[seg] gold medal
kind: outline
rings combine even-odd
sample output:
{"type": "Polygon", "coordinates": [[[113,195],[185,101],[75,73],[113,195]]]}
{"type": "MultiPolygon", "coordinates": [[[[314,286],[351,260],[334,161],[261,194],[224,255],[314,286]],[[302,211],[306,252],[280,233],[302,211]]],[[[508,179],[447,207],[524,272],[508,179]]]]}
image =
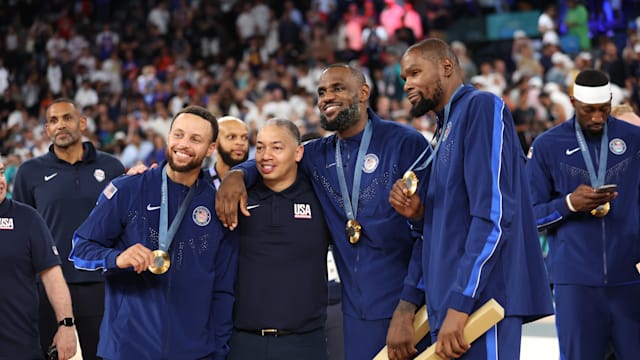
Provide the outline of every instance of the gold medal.
{"type": "Polygon", "coordinates": [[[152,252],[153,258],[153,264],[148,267],[149,271],[155,274],[163,274],[169,270],[170,266],[170,260],[169,255],[166,251],[160,250],[155,250],[152,252]]]}
{"type": "Polygon", "coordinates": [[[362,227],[355,219],[352,219],[347,221],[346,226],[346,232],[348,237],[351,244],[355,244],[359,241],[361,233],[362,227]]]}
{"type": "Polygon", "coordinates": [[[608,202],[604,203],[606,204],[601,205],[596,208],[591,210],[591,214],[594,216],[599,217],[603,217],[607,215],[610,210],[610,203],[608,202]]]}
{"type": "Polygon", "coordinates": [[[405,184],[407,191],[406,195],[409,197],[413,196],[417,190],[418,183],[419,181],[416,175],[413,171],[409,170],[409,171],[405,172],[402,178],[402,179],[405,183],[405,184]]]}

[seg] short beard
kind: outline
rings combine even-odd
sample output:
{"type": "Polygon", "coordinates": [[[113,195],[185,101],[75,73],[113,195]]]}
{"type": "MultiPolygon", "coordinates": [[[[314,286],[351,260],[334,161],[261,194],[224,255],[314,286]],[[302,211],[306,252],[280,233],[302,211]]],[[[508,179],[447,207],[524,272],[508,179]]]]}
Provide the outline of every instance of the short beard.
{"type": "Polygon", "coordinates": [[[328,131],[335,131],[340,132],[346,130],[358,121],[361,115],[359,105],[356,98],[354,102],[347,108],[340,111],[332,121],[329,121],[325,115],[320,115],[320,124],[322,128],[328,131]]]}
{"type": "Polygon", "coordinates": [[[229,167],[233,167],[247,160],[248,158],[248,152],[245,152],[245,154],[242,159],[238,160],[233,159],[231,156],[231,151],[227,151],[223,149],[219,144],[217,147],[217,151],[221,158],[224,164],[228,165],[229,167]]]}
{"type": "Polygon", "coordinates": [[[166,160],[170,167],[173,171],[183,173],[187,173],[200,168],[202,164],[202,158],[200,159],[195,158],[187,164],[183,165],[178,165],[174,162],[173,157],[173,153],[168,147],[165,153],[166,153],[166,160]]]}
{"type": "Polygon", "coordinates": [[[434,93],[432,97],[428,99],[421,94],[420,95],[420,101],[416,104],[411,107],[410,113],[412,117],[419,117],[424,115],[428,112],[435,109],[438,104],[442,98],[444,93],[441,81],[437,80],[435,84],[434,93]]]}

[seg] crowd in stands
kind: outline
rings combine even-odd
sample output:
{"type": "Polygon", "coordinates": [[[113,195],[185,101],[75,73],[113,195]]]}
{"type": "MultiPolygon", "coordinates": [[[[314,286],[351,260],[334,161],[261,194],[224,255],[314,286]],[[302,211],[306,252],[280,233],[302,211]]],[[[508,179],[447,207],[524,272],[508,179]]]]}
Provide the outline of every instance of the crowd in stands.
{"type": "MultiPolygon", "coordinates": [[[[23,160],[48,152],[49,141],[43,131],[44,111],[54,98],[65,97],[74,100],[88,118],[89,129],[85,136],[103,150],[117,155],[127,168],[141,161],[148,164],[164,160],[165,138],[173,115],[187,104],[203,105],[219,117],[229,114],[247,121],[253,135],[268,117],[281,117],[293,120],[303,132],[321,132],[316,106],[316,82],[324,66],[336,62],[346,62],[363,69],[372,87],[371,107],[384,119],[407,122],[429,137],[434,128],[432,115],[411,119],[400,76],[399,57],[409,45],[425,37],[444,37],[450,24],[462,15],[480,15],[495,11],[518,11],[519,1],[449,2],[445,1],[345,0],[270,1],[264,0],[157,0],[137,1],[115,0],[54,0],[45,2],[8,1],[0,4],[0,15],[5,20],[0,27],[0,154],[6,157],[6,175],[10,178],[23,160]]],[[[615,87],[613,104],[627,103],[637,112],[639,103],[640,39],[634,28],[629,28],[624,45],[605,38],[596,38],[573,54],[560,47],[558,34],[570,25],[553,8],[541,9],[540,37],[528,37],[522,30],[514,33],[511,55],[479,61],[473,57],[468,45],[456,40],[452,44],[462,64],[467,81],[503,97],[513,113],[524,151],[538,133],[573,116],[568,96],[573,78],[581,69],[593,67],[608,72],[615,87]]]]}

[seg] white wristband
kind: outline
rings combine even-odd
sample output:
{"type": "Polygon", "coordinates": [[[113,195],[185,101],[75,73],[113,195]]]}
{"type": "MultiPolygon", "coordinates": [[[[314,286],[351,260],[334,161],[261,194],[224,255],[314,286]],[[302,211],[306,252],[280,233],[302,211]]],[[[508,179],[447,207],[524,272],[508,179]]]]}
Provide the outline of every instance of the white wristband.
{"type": "Polygon", "coordinates": [[[577,212],[577,211],[572,204],[570,199],[570,195],[573,193],[570,193],[566,195],[565,200],[566,204],[568,208],[571,212],[577,212]]]}

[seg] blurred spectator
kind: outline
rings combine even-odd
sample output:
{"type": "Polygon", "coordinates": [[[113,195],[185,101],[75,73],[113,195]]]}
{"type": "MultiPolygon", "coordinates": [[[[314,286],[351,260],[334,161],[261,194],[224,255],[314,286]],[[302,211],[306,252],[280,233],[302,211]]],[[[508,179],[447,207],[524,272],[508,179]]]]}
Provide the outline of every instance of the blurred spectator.
{"type": "Polygon", "coordinates": [[[148,22],[156,27],[161,35],[166,35],[168,31],[170,19],[170,14],[164,1],[159,1],[153,9],[149,13],[147,19],[148,22]]]}
{"type": "Polygon", "coordinates": [[[131,128],[126,139],[126,145],[119,158],[125,168],[128,169],[138,164],[143,163],[154,149],[154,145],[148,141],[144,132],[140,129],[132,130],[131,128]]]}
{"type": "Polygon", "coordinates": [[[465,82],[469,82],[473,76],[477,75],[478,71],[477,67],[471,59],[468,54],[465,44],[459,41],[453,41],[451,44],[451,48],[457,57],[461,68],[464,74],[463,75],[465,82]]]}
{"type": "Polygon", "coordinates": [[[110,57],[113,52],[118,48],[119,39],[119,35],[111,30],[111,27],[109,23],[104,23],[102,30],[96,37],[96,45],[98,49],[99,59],[104,60],[110,57]]]}
{"type": "Polygon", "coordinates": [[[633,108],[628,104],[622,104],[613,106],[611,112],[611,116],[612,116],[630,123],[637,126],[640,126],[640,117],[635,113],[633,108]]]}
{"type": "Polygon", "coordinates": [[[91,84],[88,79],[84,79],[79,89],[78,89],[74,98],[74,101],[79,108],[83,109],[88,106],[96,105],[98,102],[98,95],[95,89],[93,89],[91,84]]]}
{"type": "Polygon", "coordinates": [[[578,38],[581,50],[588,50],[591,46],[591,41],[589,37],[589,30],[588,25],[589,15],[585,6],[578,0],[567,0],[568,9],[564,18],[564,23],[567,28],[567,33],[578,38]]]}
{"type": "Polygon", "coordinates": [[[380,13],[380,23],[385,29],[387,34],[391,35],[394,34],[396,30],[402,27],[402,21],[404,13],[404,9],[394,0],[384,0],[385,9],[380,13]]]}

